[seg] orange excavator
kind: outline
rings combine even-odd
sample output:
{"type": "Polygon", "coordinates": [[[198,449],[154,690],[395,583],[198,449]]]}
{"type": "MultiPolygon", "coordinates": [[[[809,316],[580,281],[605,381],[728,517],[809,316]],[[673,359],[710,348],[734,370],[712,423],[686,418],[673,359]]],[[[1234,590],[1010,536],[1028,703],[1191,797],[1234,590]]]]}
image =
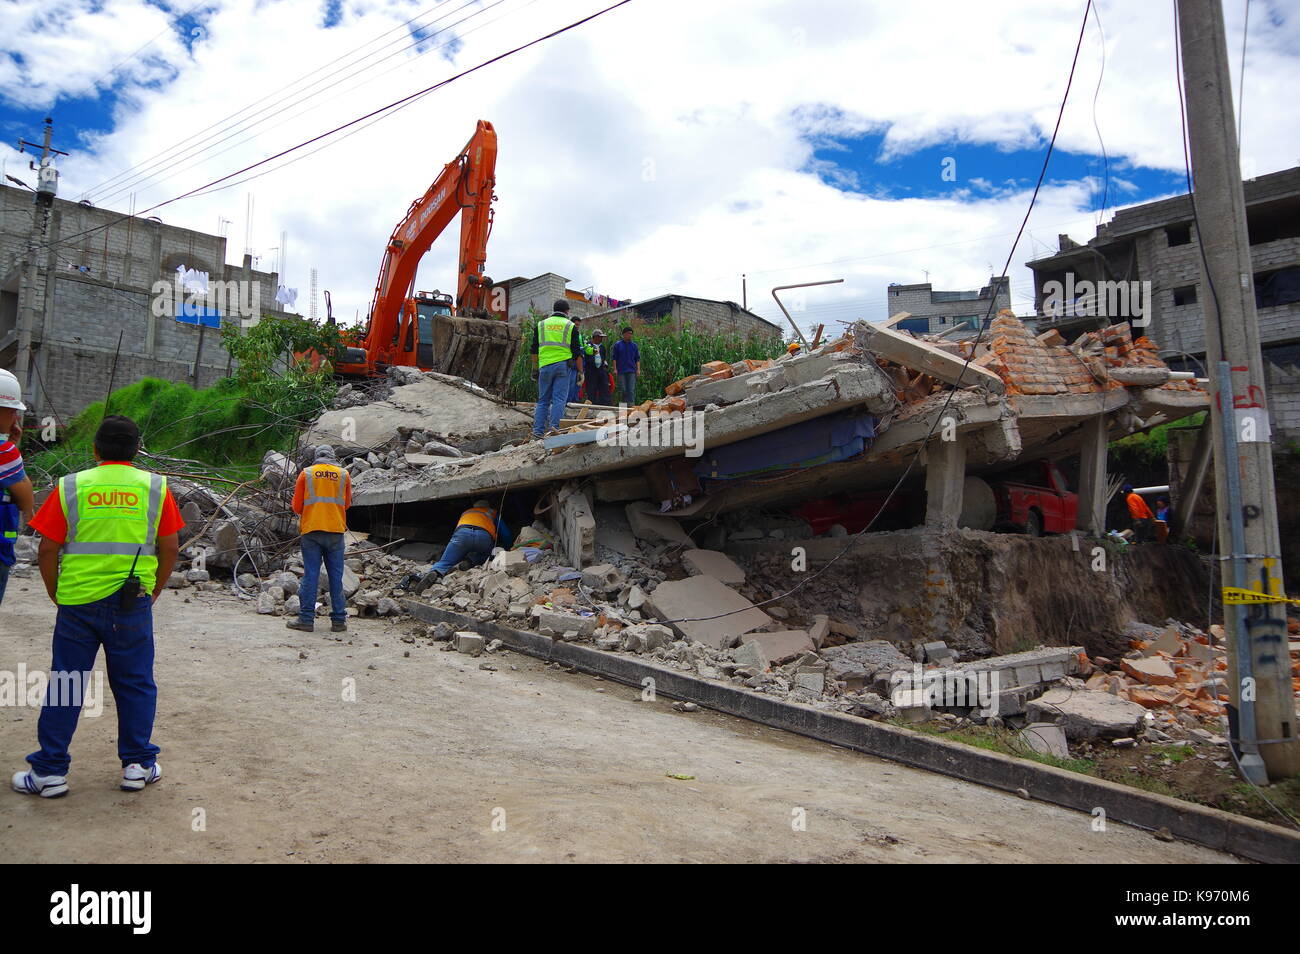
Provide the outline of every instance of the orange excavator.
{"type": "Polygon", "coordinates": [[[447,164],[423,196],[416,200],[393,232],[386,247],[366,328],[342,331],[344,346],[335,363],[336,374],[349,377],[381,376],[390,366],[408,366],[460,376],[496,393],[505,390],[519,348],[519,333],[508,324],[501,306],[494,307],[492,280],[484,275],[487,242],[492,226],[497,138],[491,123],[480,120],[473,136],[457,157],[447,164]],[[420,260],[459,212],[461,219],[459,271],[456,300],[440,292],[414,292],[414,284],[420,260]]]}

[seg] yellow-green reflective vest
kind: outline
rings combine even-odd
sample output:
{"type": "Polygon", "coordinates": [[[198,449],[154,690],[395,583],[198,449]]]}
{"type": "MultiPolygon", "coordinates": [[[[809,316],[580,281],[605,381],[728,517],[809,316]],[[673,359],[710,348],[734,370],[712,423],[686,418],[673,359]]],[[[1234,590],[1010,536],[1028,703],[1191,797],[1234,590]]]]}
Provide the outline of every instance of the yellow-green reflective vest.
{"type": "Polygon", "coordinates": [[[570,330],[573,326],[571,321],[562,315],[556,314],[545,319],[538,325],[538,369],[554,363],[572,358],[570,330]]]}
{"type": "Polygon", "coordinates": [[[60,483],[60,500],[68,526],[55,598],[60,605],[79,605],[99,600],[117,591],[125,582],[135,560],[135,574],[143,581],[143,593],[152,592],[157,570],[156,537],[166,490],[166,478],[125,464],[106,464],[63,477],[60,483]]]}

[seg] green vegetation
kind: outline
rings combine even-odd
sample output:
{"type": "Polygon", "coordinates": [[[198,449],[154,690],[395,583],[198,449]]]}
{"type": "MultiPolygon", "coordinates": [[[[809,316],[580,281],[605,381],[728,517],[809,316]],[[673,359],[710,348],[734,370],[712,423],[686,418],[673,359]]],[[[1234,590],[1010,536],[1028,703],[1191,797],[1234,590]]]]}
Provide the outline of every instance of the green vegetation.
{"type": "Polygon", "coordinates": [[[1092,759],[1078,758],[1063,758],[1035,751],[1019,740],[1013,731],[973,725],[958,729],[949,729],[940,724],[930,723],[911,724],[891,719],[892,724],[961,743],[1007,755],[1023,758],[1064,769],[1090,775],[1095,774],[1096,763],[1092,759]]]}
{"type": "Polygon", "coordinates": [[[1198,429],[1205,417],[1205,412],[1200,412],[1166,424],[1159,425],[1146,432],[1132,435],[1113,442],[1109,447],[1112,462],[1119,466],[1112,468],[1118,472],[1125,472],[1153,467],[1163,467],[1165,463],[1170,429],[1198,429]]]}
{"type": "MultiPolygon", "coordinates": [[[[637,386],[638,396],[643,400],[663,398],[665,386],[697,372],[702,364],[716,360],[734,362],[744,359],[773,359],[782,354],[785,348],[779,338],[744,337],[696,332],[688,323],[679,334],[672,326],[649,324],[635,318],[628,322],[635,330],[634,338],[640,347],[642,373],[637,386]]],[[[522,336],[519,356],[505,395],[508,400],[536,401],[537,391],[531,361],[531,346],[535,323],[545,317],[533,311],[528,318],[521,321],[522,336]]],[[[584,322],[582,332],[585,338],[598,327],[607,332],[607,352],[619,338],[622,324],[606,326],[584,322]]]]}
{"type": "MultiPolygon", "coordinates": [[[[114,391],[109,397],[107,413],[127,415],[139,424],[147,453],[196,460],[214,474],[240,480],[256,474],[262,456],[268,449],[289,450],[302,427],[328,406],[336,389],[328,362],[298,361],[293,355],[313,351],[331,355],[338,338],[334,329],[299,318],[265,318],[254,328],[242,329],[232,325],[222,329],[223,342],[240,365],[234,376],[199,391],[186,384],[149,377],[114,391]]],[[[36,480],[48,480],[91,465],[93,435],[105,414],[105,402],[95,402],[67,423],[56,446],[24,456],[36,480]]],[[[40,436],[29,430],[23,441],[40,436]]]]}
{"type": "Polygon", "coordinates": [[[1276,782],[1266,789],[1269,805],[1254,787],[1238,778],[1230,769],[1220,770],[1195,747],[1187,745],[1165,745],[1113,750],[1104,743],[1090,751],[1091,757],[1061,758],[1031,750],[1017,738],[1013,730],[973,724],[952,728],[936,722],[914,724],[893,718],[890,723],[896,726],[987,750],[1030,760],[1165,796],[1205,805],[1277,824],[1284,824],[1278,811],[1300,823],[1300,775],[1276,782]]]}

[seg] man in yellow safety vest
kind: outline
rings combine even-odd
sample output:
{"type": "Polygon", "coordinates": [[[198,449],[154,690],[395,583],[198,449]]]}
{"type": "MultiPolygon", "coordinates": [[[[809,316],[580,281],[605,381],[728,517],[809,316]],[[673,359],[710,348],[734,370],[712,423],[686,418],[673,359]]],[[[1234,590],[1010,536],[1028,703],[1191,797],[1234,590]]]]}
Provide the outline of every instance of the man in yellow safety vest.
{"type": "Polygon", "coordinates": [[[559,427],[570,395],[571,382],[582,383],[583,361],[581,340],[574,323],[568,319],[569,303],[564,299],[556,299],[550,316],[537,324],[532,350],[538,374],[538,399],[535,412],[533,432],[535,437],[542,437],[549,428],[559,427]]]}
{"type": "Polygon", "coordinates": [[[134,792],[159,779],[158,748],[151,740],[158,696],[153,674],[154,651],[152,606],[163,590],[179,555],[178,533],[184,524],[165,477],[131,466],[140,444],[139,429],[131,419],[115,415],[104,418],[92,442],[98,466],[62,477],[30,524],[42,537],[38,551],[38,565],[49,597],[58,606],[48,687],[37,725],[40,749],[27,757],[31,769],[14,774],[13,787],[20,792],[50,798],[67,794],[68,748],[77,724],[100,644],[104,646],[109,683],[118,711],[117,747],[123,770],[121,789],[134,792]]]}
{"type": "Polygon", "coordinates": [[[313,632],[321,562],[325,563],[330,595],[331,632],[346,632],[346,603],[343,586],[346,522],[346,511],[351,505],[351,475],[339,465],[333,446],[322,445],[314,449],[314,463],[299,473],[292,503],[293,512],[300,514],[300,540],[304,569],[299,591],[299,616],[285,625],[288,629],[313,632]]]}

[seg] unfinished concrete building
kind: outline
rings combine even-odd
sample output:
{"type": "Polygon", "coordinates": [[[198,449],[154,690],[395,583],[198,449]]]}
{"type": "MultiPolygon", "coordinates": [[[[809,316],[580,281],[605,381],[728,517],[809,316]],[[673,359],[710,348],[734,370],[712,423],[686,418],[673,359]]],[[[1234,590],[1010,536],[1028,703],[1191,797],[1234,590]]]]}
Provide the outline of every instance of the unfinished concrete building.
{"type": "MultiPolygon", "coordinates": [[[[1069,341],[1084,331],[1135,316],[1115,313],[1113,299],[1095,293],[1096,282],[1150,283],[1144,332],[1160,343],[1161,355],[1171,367],[1205,376],[1205,300],[1199,244],[1190,198],[1186,194],[1118,211],[1085,245],[1060,235],[1058,253],[1027,263],[1035,275],[1035,300],[1040,329],[1057,328],[1069,341]],[[1063,299],[1055,302],[1047,287],[1068,289],[1063,299]]],[[[1275,442],[1300,439],[1300,166],[1243,182],[1251,250],[1258,321],[1275,442]]]]}
{"type": "Polygon", "coordinates": [[[974,335],[981,322],[985,322],[1002,310],[1010,308],[1010,278],[993,276],[987,285],[978,290],[950,291],[935,290],[929,282],[917,284],[890,284],[888,288],[887,314],[893,316],[905,311],[910,315],[896,324],[899,329],[918,334],[943,334],[949,338],[964,331],[974,335]]]}
{"type": "Polygon", "coordinates": [[[213,307],[168,306],[160,318],[156,313],[158,281],[175,290],[178,267],[208,274],[210,284],[238,282],[243,304],[256,315],[285,313],[275,300],[279,275],[254,269],[248,254],[239,268],[226,264],[227,238],[66,200],[54,199],[44,243],[29,250],[34,207],[32,193],[12,187],[0,187],[0,367],[20,373],[26,399],[36,421],[48,414],[65,424],[88,404],[104,398],[110,379],[117,388],[149,376],[206,387],[229,375],[233,362],[220,341],[219,326],[238,317],[213,307]],[[30,254],[36,257],[35,281],[26,280],[24,265],[30,254]]]}

